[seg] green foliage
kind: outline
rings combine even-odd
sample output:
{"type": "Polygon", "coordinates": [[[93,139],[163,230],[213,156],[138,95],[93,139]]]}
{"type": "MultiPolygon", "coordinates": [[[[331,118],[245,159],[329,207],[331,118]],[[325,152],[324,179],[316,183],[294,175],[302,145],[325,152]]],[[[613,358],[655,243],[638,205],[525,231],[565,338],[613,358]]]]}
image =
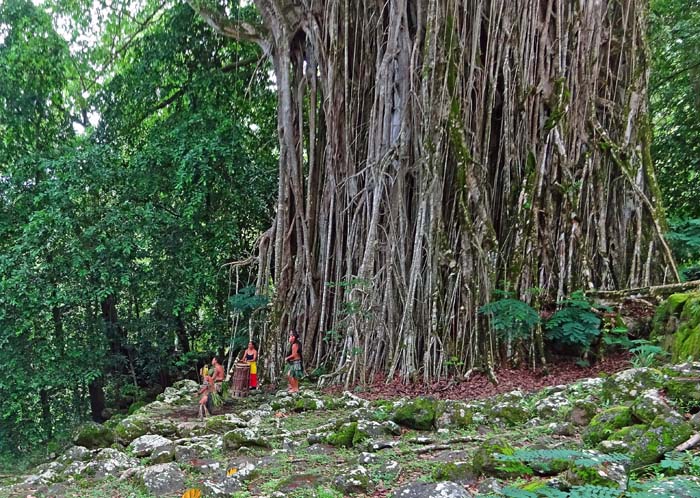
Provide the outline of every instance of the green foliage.
{"type": "MultiPolygon", "coordinates": [[[[227,304],[233,278],[224,264],[245,258],[269,219],[276,182],[276,130],[275,101],[265,67],[238,63],[259,56],[257,47],[238,44],[215,35],[187,5],[129,1],[104,6],[96,20],[85,2],[46,1],[39,6],[23,0],[9,0],[0,4],[0,193],[0,368],[12,375],[0,383],[0,452],[24,452],[71,434],[71,427],[90,417],[90,402],[104,394],[106,411],[97,403],[95,417],[126,410],[133,402],[156,394],[142,389],[147,386],[163,387],[178,376],[195,373],[197,363],[227,345],[231,309],[227,304]],[[69,29],[57,33],[52,26],[59,24],[69,29]]],[[[244,289],[230,305],[246,314],[263,305],[264,299],[244,289]]],[[[241,269],[238,280],[244,285],[254,277],[241,269]]],[[[242,18],[253,12],[248,8],[241,11],[242,18]]]]}
{"type": "Polygon", "coordinates": [[[563,345],[573,347],[583,352],[589,351],[594,340],[599,337],[601,320],[592,310],[592,304],[586,299],[580,290],[572,294],[570,298],[559,303],[562,307],[546,322],[547,338],[551,341],[563,345]]]}
{"type": "Polygon", "coordinates": [[[515,340],[528,338],[539,322],[539,315],[531,306],[524,302],[513,298],[506,298],[488,303],[480,307],[479,312],[490,317],[491,326],[502,339],[515,340]]]}
{"type": "Polygon", "coordinates": [[[685,219],[681,220],[673,220],[670,224],[670,230],[666,234],[666,238],[669,242],[673,251],[675,258],[682,264],[681,269],[681,273],[685,280],[695,280],[700,279],[700,219],[685,219]]]}
{"type": "Polygon", "coordinates": [[[561,461],[569,461],[580,467],[588,468],[613,463],[617,463],[628,464],[630,460],[627,455],[614,453],[606,454],[593,454],[590,452],[579,450],[557,448],[553,449],[516,449],[512,455],[498,454],[497,459],[507,462],[537,463],[561,461]]]}
{"type": "Polygon", "coordinates": [[[660,347],[645,339],[638,339],[631,341],[634,347],[628,349],[632,355],[630,359],[631,364],[635,367],[650,367],[662,361],[670,355],[660,347]]]}
{"type": "Polygon", "coordinates": [[[653,0],[651,4],[649,42],[652,57],[650,89],[650,98],[653,123],[653,136],[652,155],[665,201],[671,216],[678,218],[700,218],[700,6],[696,0],[653,0]]]}

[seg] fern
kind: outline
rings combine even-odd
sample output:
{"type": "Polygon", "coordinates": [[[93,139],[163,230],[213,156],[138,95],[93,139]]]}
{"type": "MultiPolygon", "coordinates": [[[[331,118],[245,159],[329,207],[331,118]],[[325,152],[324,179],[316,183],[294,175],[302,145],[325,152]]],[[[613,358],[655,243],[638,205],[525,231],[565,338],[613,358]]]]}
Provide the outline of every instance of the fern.
{"type": "Polygon", "coordinates": [[[595,467],[602,464],[615,463],[628,464],[630,460],[628,455],[616,453],[604,454],[598,454],[580,450],[560,449],[539,449],[535,450],[523,449],[518,449],[511,455],[505,455],[499,454],[495,457],[502,461],[526,463],[560,461],[571,461],[580,467],[595,467]]]}
{"type": "Polygon", "coordinates": [[[601,319],[593,312],[591,303],[585,299],[582,292],[578,291],[572,294],[571,298],[558,303],[563,307],[551,317],[546,324],[547,334],[547,339],[561,344],[578,348],[588,352],[592,343],[600,334],[601,319]]]}
{"type": "Polygon", "coordinates": [[[525,302],[510,297],[482,305],[478,311],[482,314],[489,315],[492,327],[500,338],[514,340],[527,338],[535,327],[539,322],[539,316],[537,312],[525,302]]]}
{"type": "Polygon", "coordinates": [[[583,486],[576,486],[571,489],[569,493],[569,498],[616,498],[625,496],[623,492],[617,489],[602,486],[588,485],[583,486]]]}

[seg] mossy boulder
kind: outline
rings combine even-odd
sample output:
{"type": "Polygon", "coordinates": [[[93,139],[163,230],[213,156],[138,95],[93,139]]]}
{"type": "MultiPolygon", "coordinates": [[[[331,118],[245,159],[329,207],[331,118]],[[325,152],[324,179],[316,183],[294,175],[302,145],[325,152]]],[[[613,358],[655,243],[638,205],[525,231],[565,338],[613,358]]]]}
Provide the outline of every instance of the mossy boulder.
{"type": "Polygon", "coordinates": [[[662,396],[659,390],[653,389],[643,392],[631,405],[631,412],[634,418],[648,425],[659,416],[668,416],[674,412],[662,396]]]}
{"type": "Polygon", "coordinates": [[[333,484],[334,488],[342,492],[345,497],[351,494],[366,493],[371,484],[368,470],[363,465],[358,465],[356,468],[343,472],[334,479],[333,484]]]}
{"type": "Polygon", "coordinates": [[[601,442],[598,449],[605,453],[627,453],[630,451],[630,447],[648,430],[648,425],[642,424],[635,424],[623,428],[615,432],[606,440],[601,442]]]}
{"type": "Polygon", "coordinates": [[[665,350],[671,353],[673,362],[684,361],[689,358],[700,359],[700,293],[673,294],[659,306],[654,318],[651,338],[657,340],[665,350]]]}
{"type": "Polygon", "coordinates": [[[423,397],[419,397],[414,399],[400,402],[395,405],[391,416],[391,420],[398,424],[412,429],[421,430],[431,430],[435,427],[437,415],[438,402],[435,399],[423,397]]]}
{"type": "Polygon", "coordinates": [[[652,321],[652,326],[651,339],[659,339],[674,332],[677,326],[677,320],[686,302],[691,295],[687,293],[677,293],[670,296],[658,306],[652,321]]]}
{"type": "Polygon", "coordinates": [[[223,445],[224,449],[236,450],[242,447],[253,447],[270,448],[270,443],[255,430],[248,428],[240,428],[228,432],[223,435],[223,445]]]}
{"type": "Polygon", "coordinates": [[[530,419],[532,415],[526,404],[524,394],[518,390],[505,394],[497,398],[496,402],[489,407],[487,411],[489,418],[492,423],[501,423],[512,426],[521,424],[530,419]]]}
{"type": "Polygon", "coordinates": [[[295,400],[291,408],[292,411],[297,412],[314,411],[324,409],[324,403],[322,400],[313,398],[306,398],[302,397],[295,400]]]}
{"type": "Polygon", "coordinates": [[[435,481],[447,481],[460,482],[473,479],[475,477],[472,464],[469,462],[458,461],[454,462],[444,462],[435,467],[432,473],[432,476],[435,481]]]}
{"type": "Polygon", "coordinates": [[[248,426],[246,422],[230,414],[220,415],[208,417],[205,421],[205,433],[209,434],[213,433],[222,434],[235,429],[248,426]]]}
{"type": "Polygon", "coordinates": [[[567,397],[566,393],[560,391],[552,394],[538,401],[535,405],[535,409],[539,418],[546,420],[555,418],[559,420],[564,417],[561,415],[568,415],[571,409],[571,402],[567,397]]]}
{"type": "Polygon", "coordinates": [[[124,419],[119,422],[114,429],[114,432],[117,438],[122,444],[127,445],[135,439],[148,433],[149,433],[149,429],[147,420],[135,414],[124,419]]]}
{"type": "Polygon", "coordinates": [[[588,451],[587,457],[583,458],[578,458],[570,462],[569,467],[562,477],[568,486],[596,486],[607,487],[625,490],[628,476],[627,461],[624,462],[610,461],[610,457],[595,451],[588,451]]]}
{"type": "Polygon", "coordinates": [[[603,401],[611,403],[622,403],[635,400],[641,393],[649,389],[660,388],[663,384],[664,377],[661,371],[653,368],[646,367],[630,369],[620,372],[606,378],[604,382],[601,394],[603,401]]]}
{"type": "Polygon", "coordinates": [[[435,423],[437,428],[454,429],[461,429],[466,428],[472,425],[474,421],[474,407],[465,403],[457,401],[445,401],[439,404],[438,409],[437,418],[435,423]]]}
{"type": "Polygon", "coordinates": [[[325,443],[338,447],[351,448],[357,442],[361,442],[361,436],[358,436],[358,441],[355,441],[355,436],[358,424],[357,422],[350,422],[339,425],[331,434],[325,437],[325,443]]]}
{"type": "Polygon", "coordinates": [[[590,400],[584,400],[578,400],[574,401],[571,408],[568,413],[568,421],[572,423],[574,426],[583,427],[588,426],[597,413],[597,404],[590,400]]]}
{"type": "Polygon", "coordinates": [[[692,426],[682,418],[674,415],[664,417],[662,416],[657,417],[642,434],[637,436],[630,444],[629,452],[632,462],[633,467],[643,466],[657,462],[662,458],[664,454],[672,450],[678,445],[687,440],[694,432],[692,426]]]}
{"type": "Polygon", "coordinates": [[[607,439],[613,434],[622,428],[632,424],[632,413],[630,407],[621,405],[612,407],[596,415],[583,433],[583,439],[586,444],[593,447],[602,441],[607,439]]]}
{"type": "Polygon", "coordinates": [[[515,454],[515,450],[506,440],[499,438],[491,438],[481,444],[474,454],[472,462],[472,470],[475,475],[482,475],[503,478],[533,475],[533,471],[530,467],[519,461],[504,461],[499,456],[511,456],[515,454]]]}
{"type": "Polygon", "coordinates": [[[90,449],[110,447],[115,441],[115,433],[109,428],[101,424],[90,422],[81,426],[76,432],[74,436],[74,442],[77,446],[81,446],[90,449]]]}

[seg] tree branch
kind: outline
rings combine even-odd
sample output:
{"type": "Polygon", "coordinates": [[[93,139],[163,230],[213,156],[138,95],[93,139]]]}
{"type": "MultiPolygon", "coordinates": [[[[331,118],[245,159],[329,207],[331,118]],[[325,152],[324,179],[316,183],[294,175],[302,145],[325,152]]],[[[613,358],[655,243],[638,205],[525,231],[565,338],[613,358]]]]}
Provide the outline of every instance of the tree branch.
{"type": "Polygon", "coordinates": [[[231,20],[221,13],[208,7],[200,0],[188,0],[188,4],[204,19],[207,24],[220,34],[226,37],[241,41],[249,41],[258,44],[266,54],[269,54],[270,44],[266,37],[266,29],[262,26],[256,26],[251,23],[240,20],[231,20]]]}

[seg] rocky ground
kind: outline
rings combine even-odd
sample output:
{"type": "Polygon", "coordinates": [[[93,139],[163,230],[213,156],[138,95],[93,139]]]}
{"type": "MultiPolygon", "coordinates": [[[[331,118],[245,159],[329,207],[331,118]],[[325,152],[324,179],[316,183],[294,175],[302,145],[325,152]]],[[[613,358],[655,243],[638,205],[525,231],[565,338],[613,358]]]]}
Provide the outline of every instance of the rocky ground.
{"type": "Polygon", "coordinates": [[[200,423],[196,418],[196,383],[183,380],[165,391],[159,400],[104,426],[88,425],[76,434],[75,444],[54,460],[35,469],[34,474],[0,482],[1,497],[180,497],[189,488],[201,489],[203,497],[394,497],[409,498],[495,496],[700,497],[700,458],[692,449],[679,453],[668,453],[695,436],[700,426],[700,362],[661,368],[638,368],[581,380],[567,385],[548,387],[531,394],[516,390],[469,402],[422,397],[369,401],[349,392],[328,394],[306,389],[293,397],[284,392],[255,394],[220,407],[218,414],[200,423]]]}

